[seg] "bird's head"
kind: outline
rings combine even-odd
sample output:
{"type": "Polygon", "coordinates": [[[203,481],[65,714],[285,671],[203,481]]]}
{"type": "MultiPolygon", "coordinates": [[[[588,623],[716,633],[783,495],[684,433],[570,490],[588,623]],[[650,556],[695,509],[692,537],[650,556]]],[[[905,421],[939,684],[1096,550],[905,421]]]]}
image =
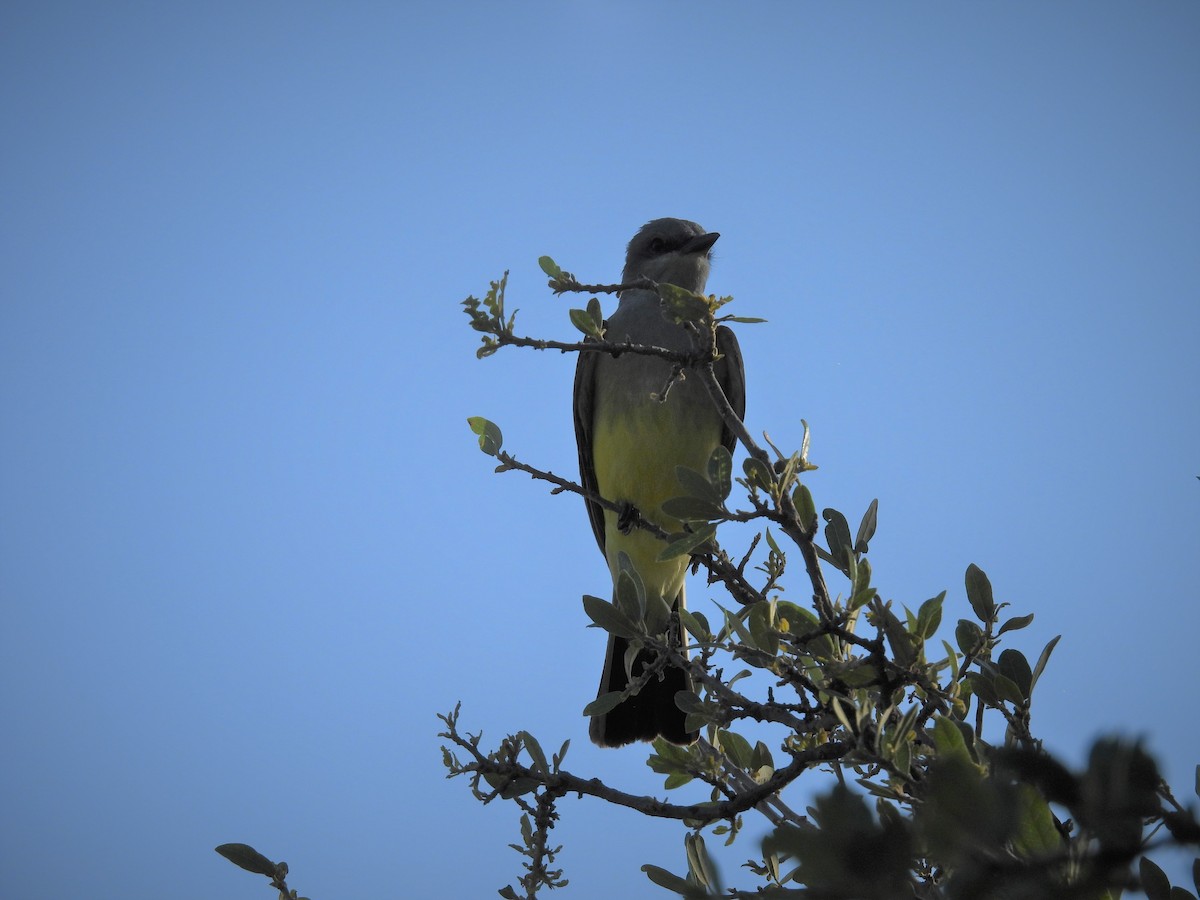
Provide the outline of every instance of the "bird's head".
{"type": "Polygon", "coordinates": [[[675,218],[662,218],[647,222],[629,242],[622,280],[626,283],[645,277],[660,283],[670,283],[691,291],[702,292],[705,287],[710,265],[710,250],[719,236],[717,232],[706,233],[698,223],[675,218]]]}

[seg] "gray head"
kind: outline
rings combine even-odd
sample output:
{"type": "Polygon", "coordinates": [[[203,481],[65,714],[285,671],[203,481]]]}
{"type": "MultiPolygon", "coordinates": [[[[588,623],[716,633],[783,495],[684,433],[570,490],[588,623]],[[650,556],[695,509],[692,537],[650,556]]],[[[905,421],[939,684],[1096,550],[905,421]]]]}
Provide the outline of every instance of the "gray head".
{"type": "Polygon", "coordinates": [[[661,218],[649,222],[641,228],[628,245],[626,261],[622,279],[627,283],[645,276],[656,282],[674,284],[686,289],[699,292],[704,290],[710,266],[709,253],[720,233],[707,233],[695,222],[674,218],[661,218]]]}

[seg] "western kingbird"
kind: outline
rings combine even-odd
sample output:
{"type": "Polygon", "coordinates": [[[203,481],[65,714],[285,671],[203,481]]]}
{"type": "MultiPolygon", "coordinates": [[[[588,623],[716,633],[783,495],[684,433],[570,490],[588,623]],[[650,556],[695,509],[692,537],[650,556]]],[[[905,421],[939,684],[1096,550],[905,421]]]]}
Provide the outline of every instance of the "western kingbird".
{"type": "MultiPolygon", "coordinates": [[[[682,531],[679,521],[664,516],[659,507],[666,500],[684,493],[675,473],[680,464],[704,473],[709,457],[719,444],[732,452],[735,442],[700,380],[688,376],[673,384],[662,402],[652,395],[662,392],[671,378],[672,364],[658,356],[585,352],[579,354],[574,391],[574,416],[582,482],[587,489],[616,504],[635,507],[642,516],[670,532],[682,531]]],[[[684,608],[684,584],[688,556],[658,562],[664,543],[642,528],[632,527],[619,515],[588,499],[587,509],[596,538],[607,560],[616,593],[620,554],[624,552],[646,588],[647,630],[660,636],[675,624],[669,639],[684,647],[685,641],[671,610],[684,608]]],[[[695,222],[667,217],[648,222],[629,242],[622,284],[644,277],[696,292],[704,290],[710,266],[709,253],[719,233],[707,233],[695,222]]],[[[590,737],[598,746],[615,747],[661,735],[675,744],[690,744],[697,735],[685,728],[685,715],[675,704],[675,693],[693,688],[686,670],[671,667],[608,713],[591,718],[590,737]]],[[[606,340],[651,345],[676,350],[691,350],[691,340],[683,328],[664,318],[656,291],[632,288],[621,293],[618,309],[606,323],[606,340]]],[[[742,417],[745,409],[744,369],[738,344],[730,329],[720,325],[715,336],[721,357],[713,369],[733,409],[742,417]]],[[[625,689],[629,680],[626,668],[627,640],[610,634],[598,695],[625,689]]],[[[636,677],[654,655],[644,650],[633,662],[631,673],[636,677]]]]}

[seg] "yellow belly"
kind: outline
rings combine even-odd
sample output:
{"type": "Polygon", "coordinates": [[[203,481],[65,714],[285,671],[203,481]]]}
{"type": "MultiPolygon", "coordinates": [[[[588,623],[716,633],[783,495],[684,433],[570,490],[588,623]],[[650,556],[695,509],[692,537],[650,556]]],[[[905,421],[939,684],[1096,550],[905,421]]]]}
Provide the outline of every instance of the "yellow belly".
{"type": "MultiPolygon", "coordinates": [[[[644,516],[669,532],[681,530],[680,523],[663,515],[660,508],[665,500],[683,494],[675,469],[680,464],[704,473],[709,457],[719,442],[721,429],[712,409],[702,407],[704,423],[682,414],[683,407],[694,412],[698,404],[673,402],[661,403],[648,399],[616,415],[602,403],[596,411],[593,439],[593,463],[600,495],[617,503],[632,503],[644,516]]],[[[657,631],[665,626],[671,603],[681,594],[687,565],[687,556],[660,563],[657,559],[665,544],[641,528],[622,535],[617,526],[617,513],[605,511],[606,556],[615,582],[619,552],[625,552],[646,586],[649,624],[657,631]]]]}

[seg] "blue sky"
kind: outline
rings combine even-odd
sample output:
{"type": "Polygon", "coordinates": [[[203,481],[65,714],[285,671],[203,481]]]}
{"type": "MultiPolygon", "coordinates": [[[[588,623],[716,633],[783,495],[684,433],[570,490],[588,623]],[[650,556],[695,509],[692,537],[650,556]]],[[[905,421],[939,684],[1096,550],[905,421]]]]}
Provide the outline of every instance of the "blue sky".
{"type": "MultiPolygon", "coordinates": [[[[988,571],[999,599],[1037,620],[1011,643],[1033,657],[1054,634],[1065,634],[1034,703],[1034,729],[1073,764],[1101,731],[1145,736],[1185,798],[1198,757],[1195,562],[1200,539],[1200,8],[1193,4],[560,4],[6,4],[0,15],[0,318],[0,716],[5,724],[0,771],[0,883],[6,896],[264,897],[268,887],[213,854],[216,843],[242,840],[292,864],[293,885],[317,900],[372,896],[487,896],[518,874],[513,810],[476,805],[463,783],[443,781],[435,715],[462,699],[464,725],[491,740],[525,727],[551,747],[570,737],[569,767],[635,791],[660,789],[641,752],[592,749],[580,711],[596,690],[604,636],[586,628],[579,596],[607,590],[583,504],[513,475],[495,476],[464,424],[469,414],[491,417],[526,460],[568,475],[576,466],[570,415],[571,358],[514,351],[480,362],[458,302],[511,268],[509,301],[529,334],[570,337],[566,302],[546,293],[535,259],[545,253],[589,281],[616,278],[627,239],[648,218],[677,214],[721,232],[710,287],[771,324],[742,327],[751,429],[792,447],[811,423],[814,497],[856,521],[873,496],[881,501],[872,559],[881,592],[911,606],[948,588],[947,632],[967,610],[961,577],[971,561],[988,571]]],[[[574,897],[655,896],[637,866],[684,867],[678,831],[582,800],[564,803],[557,836],[574,897]]],[[[721,860],[727,874],[754,851],[749,837],[721,860]]]]}

